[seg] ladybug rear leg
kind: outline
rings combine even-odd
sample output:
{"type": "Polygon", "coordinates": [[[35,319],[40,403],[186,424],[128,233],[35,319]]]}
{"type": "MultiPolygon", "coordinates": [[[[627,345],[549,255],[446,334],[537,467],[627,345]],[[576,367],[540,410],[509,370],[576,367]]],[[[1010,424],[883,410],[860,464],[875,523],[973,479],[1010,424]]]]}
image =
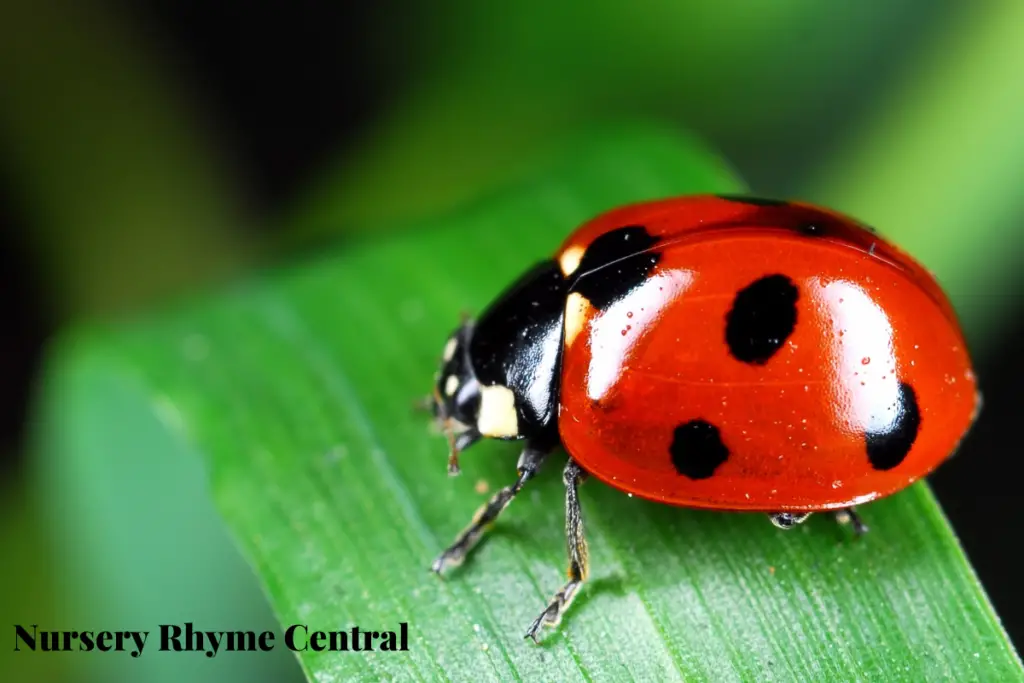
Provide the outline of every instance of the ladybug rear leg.
{"type": "Polygon", "coordinates": [[[838,510],[833,513],[835,520],[842,525],[850,524],[856,535],[860,536],[867,532],[869,528],[862,520],[853,507],[838,510]]]}
{"type": "Polygon", "coordinates": [[[470,551],[479,541],[487,527],[493,523],[522,488],[524,484],[538,472],[550,449],[540,449],[528,444],[524,449],[517,464],[518,478],[514,483],[501,489],[485,504],[480,507],[474,515],[471,522],[456,539],[434,562],[431,568],[433,572],[440,573],[448,568],[461,565],[470,551]]]}
{"type": "Polygon", "coordinates": [[[571,458],[567,464],[563,474],[563,480],[566,490],[566,538],[569,557],[568,580],[561,590],[556,594],[546,608],[530,626],[524,637],[533,639],[538,644],[537,634],[542,626],[554,627],[558,625],[575,597],[580,587],[589,575],[589,559],[577,489],[587,475],[571,458]]]}

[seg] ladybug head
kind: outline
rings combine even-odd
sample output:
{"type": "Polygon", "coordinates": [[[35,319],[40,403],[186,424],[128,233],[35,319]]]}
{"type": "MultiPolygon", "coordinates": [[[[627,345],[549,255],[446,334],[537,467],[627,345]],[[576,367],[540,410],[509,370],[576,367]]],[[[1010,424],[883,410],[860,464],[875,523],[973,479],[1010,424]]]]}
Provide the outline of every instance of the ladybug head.
{"type": "Polygon", "coordinates": [[[476,426],[481,402],[481,387],[475,375],[469,354],[470,341],[473,331],[473,321],[465,320],[448,339],[443,350],[440,370],[435,376],[435,384],[430,403],[437,424],[448,438],[450,450],[448,466],[450,475],[459,473],[458,454],[482,438],[476,426]]]}
{"type": "Polygon", "coordinates": [[[450,449],[448,465],[450,474],[458,473],[458,454],[483,438],[506,440],[528,439],[532,442],[557,442],[558,382],[562,343],[563,316],[565,305],[565,280],[556,261],[547,260],[528,270],[474,320],[466,316],[446,341],[431,397],[424,402],[434,414],[436,424],[448,437],[450,449]]]}

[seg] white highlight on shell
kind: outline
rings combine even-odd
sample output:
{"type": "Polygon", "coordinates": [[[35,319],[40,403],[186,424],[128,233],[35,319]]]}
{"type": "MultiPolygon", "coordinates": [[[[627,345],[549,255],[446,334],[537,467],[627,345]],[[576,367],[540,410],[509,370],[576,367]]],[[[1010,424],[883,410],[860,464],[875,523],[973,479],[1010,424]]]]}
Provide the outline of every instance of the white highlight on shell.
{"type": "MultiPolygon", "coordinates": [[[[975,390],[975,402],[971,417],[971,422],[976,421],[983,407],[984,402],[984,398],[980,390],[975,390]]],[[[971,381],[974,379],[972,372],[971,381]]]]}
{"type": "Polygon", "coordinates": [[[564,276],[568,276],[572,274],[578,269],[585,251],[585,247],[577,244],[566,249],[559,258],[559,265],[564,276]]]}
{"type": "Polygon", "coordinates": [[[444,362],[450,361],[454,355],[456,349],[457,343],[455,338],[449,338],[444,348],[442,357],[444,362]]]}
{"type": "Polygon", "coordinates": [[[589,328],[589,341],[592,357],[587,378],[587,397],[593,401],[601,401],[621,376],[624,365],[633,357],[633,349],[642,336],[650,330],[654,322],[671,303],[691,286],[695,278],[691,271],[677,270],[670,273],[652,276],[630,292],[629,296],[612,304],[608,309],[591,321],[589,328]]]}
{"type": "Polygon", "coordinates": [[[585,322],[588,311],[591,307],[590,302],[581,294],[577,292],[572,292],[567,298],[566,302],[564,319],[565,329],[565,346],[571,346],[582,329],[585,322]]]}
{"type": "Polygon", "coordinates": [[[821,310],[831,318],[835,329],[845,332],[839,360],[840,390],[833,403],[837,411],[836,420],[852,432],[886,433],[895,428],[900,418],[900,387],[898,378],[900,374],[894,347],[894,333],[888,316],[861,286],[853,282],[838,280],[825,283],[815,279],[810,288],[821,310]]]}
{"type": "Polygon", "coordinates": [[[453,396],[459,387],[459,380],[457,376],[453,375],[449,375],[446,380],[444,389],[447,396],[453,396]]]}
{"type": "Polygon", "coordinates": [[[483,436],[495,438],[518,436],[518,421],[514,394],[509,388],[499,385],[481,387],[480,394],[480,406],[477,421],[477,429],[483,436]]]}

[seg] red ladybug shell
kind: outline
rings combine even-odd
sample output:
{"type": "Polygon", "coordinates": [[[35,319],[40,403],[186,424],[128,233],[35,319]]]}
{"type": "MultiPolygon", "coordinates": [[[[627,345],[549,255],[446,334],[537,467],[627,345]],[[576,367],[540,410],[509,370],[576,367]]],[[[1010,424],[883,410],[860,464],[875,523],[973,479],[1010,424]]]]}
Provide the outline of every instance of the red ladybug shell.
{"type": "Polygon", "coordinates": [[[891,494],[928,474],[955,451],[981,405],[970,360],[953,308],[932,276],[908,255],[849,218],[805,204],[700,196],[644,203],[617,209],[586,223],[564,243],[556,256],[565,274],[578,277],[567,298],[558,429],[565,449],[588,473],[614,487],[648,499],[681,506],[754,511],[809,511],[844,508],[891,494]]]}

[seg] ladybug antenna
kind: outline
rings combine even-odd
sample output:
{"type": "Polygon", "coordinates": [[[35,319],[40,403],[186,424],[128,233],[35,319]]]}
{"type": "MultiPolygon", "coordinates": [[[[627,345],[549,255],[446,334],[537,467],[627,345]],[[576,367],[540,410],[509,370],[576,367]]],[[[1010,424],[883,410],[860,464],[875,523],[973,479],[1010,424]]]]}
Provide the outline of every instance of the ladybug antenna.
{"type": "Polygon", "coordinates": [[[412,409],[416,412],[430,412],[434,409],[435,403],[435,399],[433,395],[427,395],[413,400],[412,405],[412,409]]]}

